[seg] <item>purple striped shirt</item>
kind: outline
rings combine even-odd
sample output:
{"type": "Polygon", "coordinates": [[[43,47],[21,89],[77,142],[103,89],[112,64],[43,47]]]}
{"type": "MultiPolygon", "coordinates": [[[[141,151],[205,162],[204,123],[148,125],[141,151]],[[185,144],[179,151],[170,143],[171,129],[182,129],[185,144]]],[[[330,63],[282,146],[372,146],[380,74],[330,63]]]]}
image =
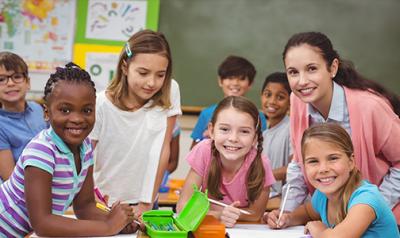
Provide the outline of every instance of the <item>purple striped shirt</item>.
{"type": "Polygon", "coordinates": [[[90,141],[87,137],[83,142],[80,148],[81,166],[81,170],[79,174],[77,173],[73,155],[67,146],[55,132],[51,127],[42,131],[34,138],[28,144],[22,153],[9,180],[2,184],[0,188],[0,233],[9,237],[22,236],[32,231],[27,212],[24,193],[24,169],[28,166],[32,166],[44,170],[52,175],[52,186],[51,190],[52,196],[52,213],[62,215],[71,204],[74,198],[79,192],[86,177],[88,170],[93,164],[93,149],[90,141]]]}

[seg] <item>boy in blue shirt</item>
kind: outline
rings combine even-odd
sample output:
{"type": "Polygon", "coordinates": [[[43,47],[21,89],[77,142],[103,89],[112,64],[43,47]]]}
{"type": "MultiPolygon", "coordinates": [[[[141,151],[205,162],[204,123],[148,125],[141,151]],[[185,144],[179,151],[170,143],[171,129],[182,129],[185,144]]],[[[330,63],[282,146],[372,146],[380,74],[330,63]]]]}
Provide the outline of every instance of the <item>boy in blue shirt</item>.
{"type": "Polygon", "coordinates": [[[10,52],[0,52],[0,184],[10,176],[15,166],[16,162],[25,146],[36,134],[48,126],[44,120],[43,109],[39,104],[33,102],[29,102],[25,100],[26,94],[30,88],[30,80],[28,74],[28,69],[27,65],[22,58],[15,54],[10,52]]]}
{"type": "MultiPolygon", "coordinates": [[[[230,96],[244,96],[252,86],[256,72],[254,65],[246,59],[242,57],[236,56],[228,56],[221,64],[218,69],[218,83],[222,90],[225,97],[230,96]]],[[[192,132],[191,137],[193,140],[191,148],[203,139],[208,137],[207,130],[208,125],[214,112],[216,108],[217,104],[214,104],[209,107],[202,110],[200,114],[197,122],[192,132]]],[[[260,116],[262,124],[262,130],[264,131],[266,128],[266,120],[264,115],[260,111],[260,116]]]]}

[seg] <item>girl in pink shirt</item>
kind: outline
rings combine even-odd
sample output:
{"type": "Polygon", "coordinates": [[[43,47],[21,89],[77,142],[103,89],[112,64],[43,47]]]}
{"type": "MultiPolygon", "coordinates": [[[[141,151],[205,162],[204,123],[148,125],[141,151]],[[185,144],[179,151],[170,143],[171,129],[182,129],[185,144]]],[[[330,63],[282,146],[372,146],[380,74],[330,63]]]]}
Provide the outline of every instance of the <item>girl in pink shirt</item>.
{"type": "Polygon", "coordinates": [[[209,214],[214,216],[228,227],[233,227],[237,220],[248,221],[258,221],[262,215],[268,200],[270,185],[275,182],[268,159],[262,155],[262,138],[261,124],[257,107],[246,98],[237,96],[228,96],[218,104],[208,127],[210,139],[204,140],[194,147],[186,158],[191,167],[186,179],[177,207],[179,213],[193,193],[193,183],[204,191],[208,188],[208,197],[230,205],[226,207],[212,205],[210,209],[209,214]],[[244,208],[249,211],[250,215],[241,213],[239,208],[244,208]]]}

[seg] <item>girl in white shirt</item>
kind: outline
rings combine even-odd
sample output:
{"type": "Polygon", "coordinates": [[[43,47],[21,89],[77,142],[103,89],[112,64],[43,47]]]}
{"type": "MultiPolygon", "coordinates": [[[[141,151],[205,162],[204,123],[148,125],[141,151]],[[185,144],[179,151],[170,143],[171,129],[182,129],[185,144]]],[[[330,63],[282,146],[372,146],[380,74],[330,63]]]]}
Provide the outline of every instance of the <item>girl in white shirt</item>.
{"type": "Polygon", "coordinates": [[[169,45],[163,34],[149,30],[143,30],[135,34],[129,39],[121,53],[115,76],[106,90],[97,94],[96,109],[96,123],[90,136],[96,146],[95,153],[94,182],[102,193],[108,195],[110,204],[118,200],[124,203],[133,204],[135,211],[138,216],[144,211],[151,209],[164,172],[168,163],[170,142],[173,128],[177,115],[181,114],[179,90],[178,85],[175,81],[171,80],[172,62],[169,45]]]}

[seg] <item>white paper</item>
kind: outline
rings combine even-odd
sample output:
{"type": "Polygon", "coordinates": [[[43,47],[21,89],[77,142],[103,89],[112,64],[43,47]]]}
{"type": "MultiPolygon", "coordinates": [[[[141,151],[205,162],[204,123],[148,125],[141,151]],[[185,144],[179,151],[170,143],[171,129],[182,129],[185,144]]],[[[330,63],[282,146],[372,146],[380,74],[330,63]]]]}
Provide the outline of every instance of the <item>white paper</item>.
{"type": "Polygon", "coordinates": [[[271,229],[265,224],[236,224],[234,228],[227,228],[226,230],[230,238],[240,238],[244,237],[259,238],[273,237],[286,238],[296,238],[311,237],[304,234],[304,226],[296,226],[278,230],[271,229]]]}
{"type": "Polygon", "coordinates": [[[114,74],[118,63],[119,57],[119,53],[99,52],[87,52],[85,57],[86,69],[90,74],[93,81],[94,81],[97,92],[99,92],[106,89],[114,74]]]}
{"type": "MultiPolygon", "coordinates": [[[[121,234],[113,236],[111,237],[132,237],[138,233],[136,232],[137,233],[127,234],[121,234]]],[[[34,233],[28,237],[33,238],[38,238],[41,236],[39,236],[35,233],[34,233]]],[[[70,215],[65,214],[65,215],[62,216],[66,217],[76,219],[75,215],[70,215]]],[[[103,238],[108,238],[111,236],[106,236],[103,238]]],[[[100,238],[102,237],[98,237],[96,238],[100,238]]],[[[45,237],[40,237],[43,238],[45,237]]]]}

